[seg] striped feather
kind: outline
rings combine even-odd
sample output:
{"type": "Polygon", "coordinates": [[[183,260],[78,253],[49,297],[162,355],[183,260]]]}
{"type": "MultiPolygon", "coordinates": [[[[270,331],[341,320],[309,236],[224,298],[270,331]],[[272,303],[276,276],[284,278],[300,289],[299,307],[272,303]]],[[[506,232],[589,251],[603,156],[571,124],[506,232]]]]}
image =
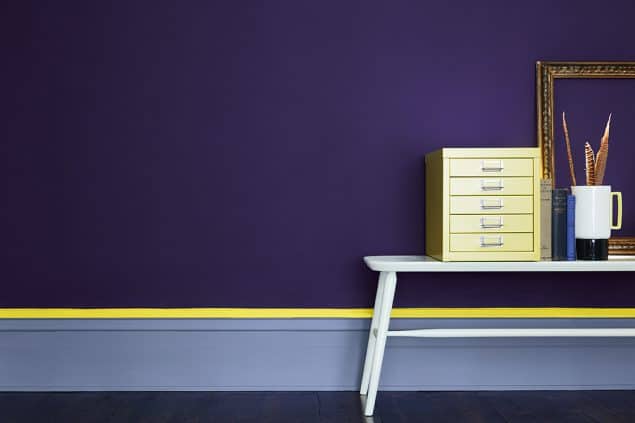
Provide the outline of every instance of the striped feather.
{"type": "Polygon", "coordinates": [[[585,160],[586,168],[585,166],[586,180],[586,184],[590,186],[595,184],[595,158],[593,150],[589,142],[585,142],[585,160]]]}
{"type": "Polygon", "coordinates": [[[611,114],[610,114],[607,122],[603,136],[602,135],[600,146],[597,154],[595,166],[595,181],[597,185],[602,185],[604,178],[606,168],[608,153],[609,135],[611,118],[611,114]]]}
{"type": "Polygon", "coordinates": [[[574,168],[573,155],[572,157],[571,147],[568,129],[564,111],[562,114],[563,127],[567,152],[571,181],[573,186],[577,185],[574,168]]]}

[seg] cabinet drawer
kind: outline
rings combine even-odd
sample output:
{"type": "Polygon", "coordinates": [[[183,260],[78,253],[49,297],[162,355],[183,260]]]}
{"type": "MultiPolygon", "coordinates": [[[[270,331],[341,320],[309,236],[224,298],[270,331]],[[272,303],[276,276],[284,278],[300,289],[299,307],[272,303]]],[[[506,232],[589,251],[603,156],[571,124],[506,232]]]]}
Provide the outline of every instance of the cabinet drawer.
{"type": "Polygon", "coordinates": [[[533,232],[533,214],[522,215],[514,214],[512,215],[450,215],[450,232],[454,233],[495,232],[533,232]]]}
{"type": "Polygon", "coordinates": [[[520,252],[527,251],[533,251],[533,233],[507,233],[505,234],[450,234],[450,251],[467,251],[471,252],[478,251],[516,251],[520,252]]]}
{"type": "Polygon", "coordinates": [[[459,176],[533,176],[533,159],[529,158],[506,158],[502,159],[490,158],[476,158],[472,159],[450,159],[450,177],[459,176]]]}
{"type": "Polygon", "coordinates": [[[533,191],[533,177],[511,177],[493,178],[489,177],[473,178],[450,178],[450,195],[490,195],[494,194],[507,195],[532,195],[533,191]]]}
{"type": "Polygon", "coordinates": [[[529,214],[533,213],[533,196],[452,196],[450,199],[450,214],[505,214],[509,213],[520,214],[529,214]]]}

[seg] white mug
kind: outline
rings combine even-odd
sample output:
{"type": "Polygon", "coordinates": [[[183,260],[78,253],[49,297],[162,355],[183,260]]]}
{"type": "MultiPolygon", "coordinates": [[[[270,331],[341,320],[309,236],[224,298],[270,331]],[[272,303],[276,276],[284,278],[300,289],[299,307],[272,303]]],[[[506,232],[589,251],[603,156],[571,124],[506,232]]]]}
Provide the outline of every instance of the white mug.
{"type": "Polygon", "coordinates": [[[610,239],[611,229],[616,230],[621,229],[622,223],[622,197],[621,192],[611,192],[611,186],[607,185],[600,185],[598,186],[575,186],[571,187],[573,195],[575,196],[575,235],[576,239],[610,239]],[[612,207],[612,198],[617,197],[617,222],[613,224],[612,219],[613,212],[612,207]]]}

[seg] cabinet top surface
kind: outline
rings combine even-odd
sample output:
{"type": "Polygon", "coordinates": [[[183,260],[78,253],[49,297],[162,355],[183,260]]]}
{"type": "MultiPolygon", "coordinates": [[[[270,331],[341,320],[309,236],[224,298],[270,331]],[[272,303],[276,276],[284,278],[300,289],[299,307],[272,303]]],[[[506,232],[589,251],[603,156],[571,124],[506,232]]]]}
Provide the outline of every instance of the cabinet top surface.
{"type": "Polygon", "coordinates": [[[610,256],[608,261],[554,261],[524,262],[442,262],[427,256],[411,256],[364,256],[364,261],[371,270],[378,271],[401,272],[519,272],[523,271],[550,272],[567,271],[571,272],[584,271],[635,271],[635,256],[610,256]]]}
{"type": "Polygon", "coordinates": [[[522,148],[518,147],[508,148],[490,148],[443,148],[429,153],[429,155],[434,155],[439,154],[444,158],[510,158],[520,158],[527,157],[536,158],[540,156],[540,149],[536,147],[530,147],[522,148]]]}

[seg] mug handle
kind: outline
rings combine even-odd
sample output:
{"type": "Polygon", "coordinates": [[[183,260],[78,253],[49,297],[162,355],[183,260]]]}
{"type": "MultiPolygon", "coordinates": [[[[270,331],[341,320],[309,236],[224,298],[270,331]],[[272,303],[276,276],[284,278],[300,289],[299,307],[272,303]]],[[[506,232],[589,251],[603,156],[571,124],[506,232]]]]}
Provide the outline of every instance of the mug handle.
{"type": "Polygon", "coordinates": [[[611,225],[611,229],[613,230],[617,230],[621,229],[622,225],[622,193],[620,192],[611,192],[611,196],[617,198],[617,223],[611,225]]]}

